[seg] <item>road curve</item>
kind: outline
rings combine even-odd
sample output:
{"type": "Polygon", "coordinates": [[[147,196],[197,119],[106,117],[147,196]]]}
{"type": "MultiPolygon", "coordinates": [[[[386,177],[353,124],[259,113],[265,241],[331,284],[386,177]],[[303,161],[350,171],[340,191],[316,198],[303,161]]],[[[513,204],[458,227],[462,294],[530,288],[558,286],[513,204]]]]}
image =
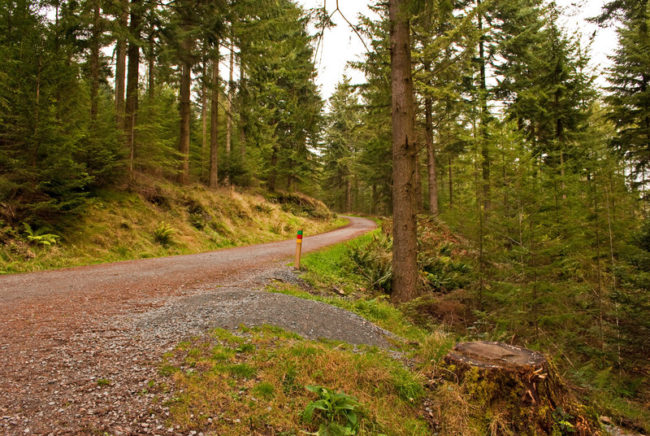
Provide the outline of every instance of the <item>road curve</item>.
{"type": "MultiPolygon", "coordinates": [[[[52,296],[64,293],[107,291],[117,287],[124,287],[132,289],[142,287],[172,287],[176,285],[184,287],[210,283],[229,274],[236,274],[251,268],[272,262],[291,258],[295,251],[295,240],[232,248],[198,254],[136,260],[31,273],[17,274],[0,276],[0,306],[18,300],[35,297],[52,296]]],[[[368,219],[355,217],[345,217],[350,220],[348,225],[336,230],[303,239],[303,252],[309,252],[354,238],[374,228],[376,223],[368,219]]]]}
{"type": "MultiPolygon", "coordinates": [[[[294,277],[283,264],[294,256],[295,241],[291,240],[191,255],[130,261],[33,273],[0,276],[0,434],[179,434],[177,429],[166,427],[165,417],[169,412],[165,402],[155,401],[155,395],[147,392],[149,383],[159,377],[156,366],[162,354],[183,339],[216,324],[216,311],[230,317],[242,305],[256,316],[266,313],[290,315],[277,325],[309,324],[318,320],[327,327],[349,330],[362,334],[372,334],[377,328],[359,318],[348,321],[330,312],[311,307],[295,308],[283,300],[275,303],[264,300],[260,310],[238,299],[258,297],[248,291],[258,290],[271,280],[294,277]],[[110,380],[102,385],[97,380],[110,380]]],[[[309,252],[359,236],[375,227],[373,221],[349,216],[350,224],[343,228],[303,239],[303,251],[309,252]]]]}

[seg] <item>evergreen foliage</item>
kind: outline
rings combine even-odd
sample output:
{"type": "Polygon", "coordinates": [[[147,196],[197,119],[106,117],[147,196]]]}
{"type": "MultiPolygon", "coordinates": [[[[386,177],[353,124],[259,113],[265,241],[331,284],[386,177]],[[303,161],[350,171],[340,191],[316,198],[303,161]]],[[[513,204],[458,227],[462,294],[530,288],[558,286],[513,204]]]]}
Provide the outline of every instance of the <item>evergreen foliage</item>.
{"type": "MultiPolygon", "coordinates": [[[[576,381],[595,388],[608,383],[610,393],[646,401],[650,393],[638,380],[639,368],[647,374],[650,254],[646,191],[650,157],[650,9],[647,0],[611,0],[595,20],[603,24],[617,23],[619,40],[605,93],[595,87],[584,47],[558,25],[558,7],[540,0],[471,0],[399,1],[402,15],[391,14],[383,3],[371,6],[379,18],[362,17],[357,32],[369,41],[370,51],[352,65],[367,76],[361,85],[343,77],[330,101],[326,115],[315,81],[313,23],[317,33],[334,24],[324,7],[308,13],[291,0],[182,1],[160,4],[139,0],[8,0],[0,3],[0,222],[3,234],[29,241],[41,251],[65,238],[65,227],[99,191],[135,188],[153,178],[189,183],[264,187],[285,210],[325,218],[326,210],[293,190],[319,196],[336,210],[388,215],[403,212],[411,218],[410,203],[393,211],[393,182],[415,200],[414,210],[434,216],[421,228],[436,227],[420,238],[417,257],[420,293],[470,295],[475,324],[465,332],[470,336],[515,342],[552,352],[576,381]],[[405,95],[391,94],[391,29],[398,20],[403,38],[411,37],[410,52],[400,51],[405,83],[413,79],[415,102],[403,111],[403,124],[416,125],[403,150],[408,174],[395,173],[391,103],[405,95]],[[431,234],[442,231],[442,222],[462,237],[466,250],[462,261],[451,260],[446,248],[426,241],[431,234]]],[[[391,240],[386,236],[352,255],[359,274],[378,290],[393,292],[390,254],[391,240]]],[[[161,245],[174,245],[170,227],[162,224],[150,237],[161,245]]],[[[192,224],[198,229],[205,225],[198,217],[192,224]]]]}

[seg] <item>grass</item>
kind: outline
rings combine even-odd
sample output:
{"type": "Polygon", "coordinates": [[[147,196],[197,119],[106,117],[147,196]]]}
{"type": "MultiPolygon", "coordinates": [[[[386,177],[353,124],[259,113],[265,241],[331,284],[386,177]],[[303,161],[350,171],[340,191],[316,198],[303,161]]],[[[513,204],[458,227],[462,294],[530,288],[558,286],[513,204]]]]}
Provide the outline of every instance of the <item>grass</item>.
{"type": "Polygon", "coordinates": [[[353,247],[361,247],[367,245],[371,240],[380,230],[376,229],[350,241],[332,246],[326,249],[311,253],[304,256],[301,262],[302,267],[306,270],[302,278],[315,287],[337,287],[345,292],[350,293],[357,291],[365,291],[363,278],[352,269],[349,263],[347,256],[348,251],[353,247]]]}
{"type": "MultiPolygon", "coordinates": [[[[266,290],[330,304],[356,313],[397,335],[395,350],[388,351],[367,347],[356,347],[333,341],[307,341],[292,333],[268,326],[252,329],[241,327],[237,334],[223,330],[181,344],[161,362],[159,387],[171,396],[169,424],[184,432],[193,430],[217,434],[331,434],[323,430],[346,424],[341,415],[321,410],[309,420],[314,403],[327,409],[325,400],[335,398],[354,407],[354,426],[348,418],[348,428],[355,428],[359,418],[358,434],[414,435],[447,434],[479,435],[490,434],[534,434],[535,429],[516,419],[521,401],[497,390],[488,390],[491,382],[470,376],[460,379],[454,368],[444,363],[444,357],[460,337],[431,322],[415,322],[412,315],[418,304],[394,306],[386,297],[369,291],[364,281],[349,265],[349,247],[362,247],[371,240],[373,234],[305,256],[303,265],[306,269],[303,278],[310,283],[309,291],[286,283],[273,283],[266,290]],[[523,433],[512,430],[520,427],[530,430],[523,433]],[[495,401],[488,395],[482,391],[496,393],[495,401]]],[[[611,404],[612,408],[623,409],[627,404],[611,404]]]]}
{"type": "Polygon", "coordinates": [[[374,348],[364,348],[360,352],[348,344],[310,341],[275,327],[264,326],[257,328],[241,328],[239,336],[224,330],[216,330],[211,334],[180,345],[161,362],[160,371],[164,387],[169,381],[172,385],[169,423],[183,432],[194,430],[218,434],[299,434],[316,431],[321,423],[318,418],[307,422],[302,418],[305,407],[318,398],[306,386],[317,385],[351,396],[359,401],[359,434],[422,435],[429,434],[428,424],[420,417],[420,408],[425,395],[422,378],[406,369],[385,352],[374,348]]]}
{"type": "Polygon", "coordinates": [[[324,206],[317,206],[318,218],[297,210],[298,216],[284,211],[281,204],[271,202],[262,195],[251,192],[235,192],[228,189],[210,190],[200,185],[181,187],[158,181],[151,185],[137,187],[130,191],[105,191],[91,201],[82,216],[69,221],[65,228],[53,232],[62,235],[57,244],[45,245],[27,241],[28,235],[18,228],[18,236],[0,245],[0,274],[35,271],[40,270],[134,259],[196,253],[231,247],[276,241],[294,237],[296,230],[303,229],[306,236],[331,230],[346,224],[345,218],[326,217],[324,206]]]}

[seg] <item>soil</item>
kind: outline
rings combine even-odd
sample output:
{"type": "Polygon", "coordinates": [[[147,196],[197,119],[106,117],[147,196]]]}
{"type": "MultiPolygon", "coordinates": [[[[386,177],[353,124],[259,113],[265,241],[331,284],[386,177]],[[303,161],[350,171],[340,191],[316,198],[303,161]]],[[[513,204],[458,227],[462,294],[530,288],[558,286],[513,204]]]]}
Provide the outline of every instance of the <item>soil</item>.
{"type": "MultiPolygon", "coordinates": [[[[164,401],[147,391],[148,382],[156,378],[161,354],[173,348],[179,341],[214,327],[236,328],[239,324],[256,325],[266,323],[280,326],[309,338],[327,338],[358,344],[387,346],[386,332],[355,315],[328,305],[278,294],[259,291],[272,280],[292,281],[297,279],[285,264],[295,252],[294,240],[193,255],[132,261],[36,273],[2,276],[0,282],[0,434],[176,434],[176,429],[166,427],[164,401]]],[[[350,217],[350,226],[332,232],[303,239],[303,253],[356,237],[375,227],[371,220],[350,217]]]]}

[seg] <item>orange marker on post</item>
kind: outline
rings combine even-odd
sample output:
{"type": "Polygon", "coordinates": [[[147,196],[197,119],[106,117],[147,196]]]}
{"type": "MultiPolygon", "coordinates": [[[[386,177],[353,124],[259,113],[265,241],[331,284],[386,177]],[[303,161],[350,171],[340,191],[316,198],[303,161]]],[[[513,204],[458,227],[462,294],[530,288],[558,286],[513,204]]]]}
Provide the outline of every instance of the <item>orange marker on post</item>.
{"type": "Polygon", "coordinates": [[[296,269],[300,269],[300,262],[302,243],[303,234],[303,230],[298,230],[297,235],[297,241],[295,259],[294,266],[296,269]]]}

